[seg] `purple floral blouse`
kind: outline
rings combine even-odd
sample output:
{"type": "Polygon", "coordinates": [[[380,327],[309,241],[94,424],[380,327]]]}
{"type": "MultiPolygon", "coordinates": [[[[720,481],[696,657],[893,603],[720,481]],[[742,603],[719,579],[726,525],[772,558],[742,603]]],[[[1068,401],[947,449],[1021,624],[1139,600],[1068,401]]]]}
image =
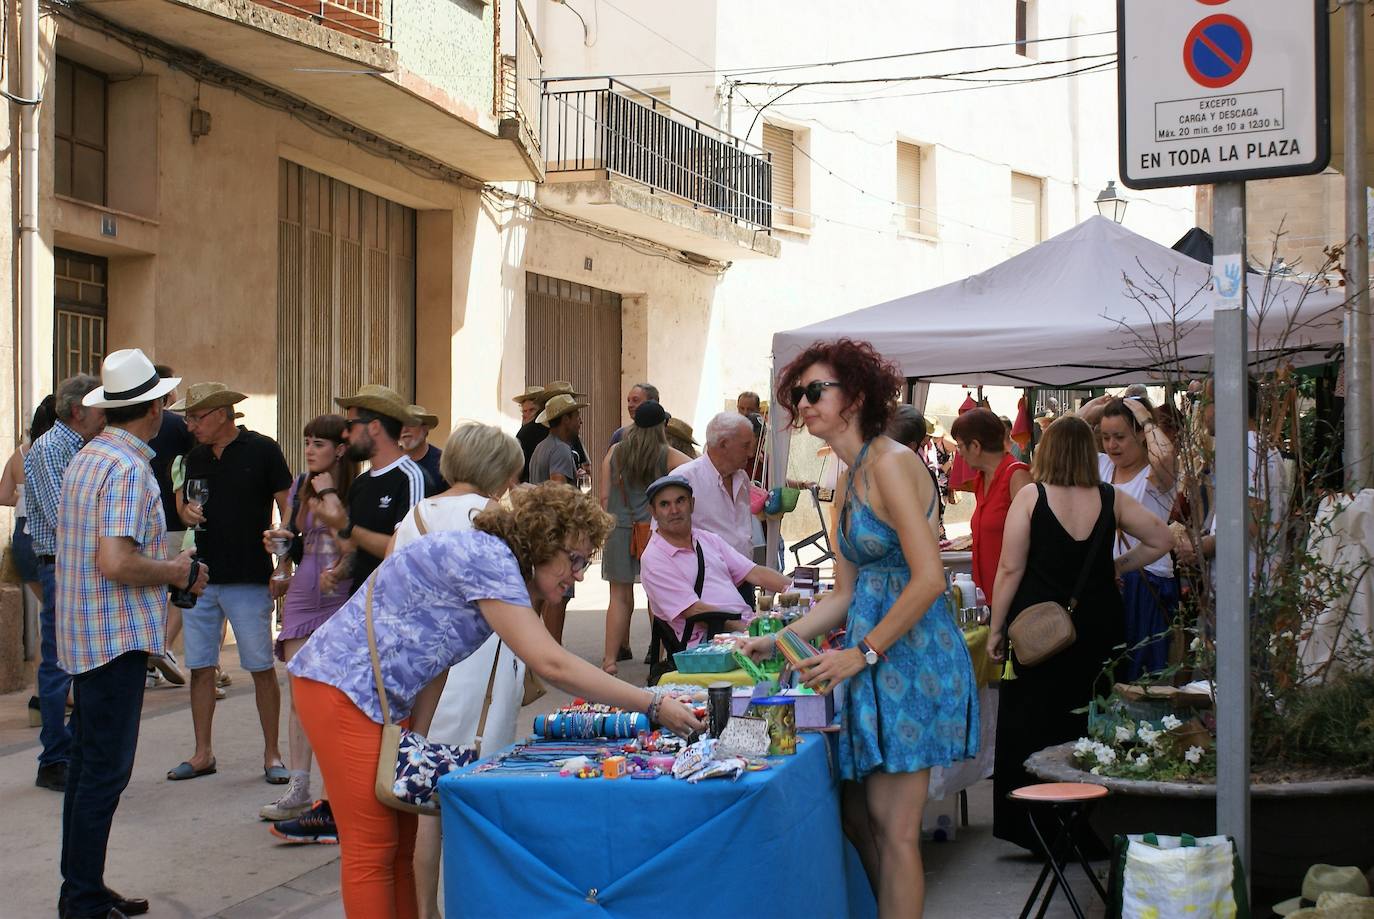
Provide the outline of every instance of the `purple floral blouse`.
{"type": "MultiPolygon", "coordinates": [[[[425,536],[389,557],[374,573],[373,621],[382,673],[393,722],[408,717],[416,695],[440,674],[475,651],[493,632],[477,606],[478,600],[496,600],[520,606],[531,606],[528,592],[513,553],[501,539],[481,531],[449,531],[425,536]]],[[[314,632],[287,667],[291,674],[325,683],[341,690],[375,721],[382,722],[368,646],[365,615],[367,584],[362,584],[340,610],[314,632]]]]}

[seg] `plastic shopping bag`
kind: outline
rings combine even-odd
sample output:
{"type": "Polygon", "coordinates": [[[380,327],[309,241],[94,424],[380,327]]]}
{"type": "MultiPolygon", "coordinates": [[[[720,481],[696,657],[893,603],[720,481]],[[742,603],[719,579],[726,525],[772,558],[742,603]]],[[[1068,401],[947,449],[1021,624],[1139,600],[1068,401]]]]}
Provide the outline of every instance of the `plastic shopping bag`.
{"type": "Polygon", "coordinates": [[[1203,837],[1175,837],[1146,834],[1142,836],[1117,837],[1115,866],[1119,883],[1114,884],[1115,915],[1144,919],[1164,919],[1181,916],[1216,917],[1220,919],[1249,919],[1244,880],[1232,840],[1225,836],[1203,837]]]}

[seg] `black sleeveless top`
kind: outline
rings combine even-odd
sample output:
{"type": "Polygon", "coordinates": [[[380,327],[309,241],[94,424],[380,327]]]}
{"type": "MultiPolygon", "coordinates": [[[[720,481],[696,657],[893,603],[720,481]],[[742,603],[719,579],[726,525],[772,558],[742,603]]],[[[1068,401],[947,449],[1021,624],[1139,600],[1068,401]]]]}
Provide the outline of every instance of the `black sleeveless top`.
{"type": "Polygon", "coordinates": [[[1116,583],[1111,532],[1116,529],[1113,487],[1100,483],[1098,488],[1102,506],[1092,532],[1083,540],[1075,540],[1065,529],[1048,504],[1044,486],[1036,482],[1038,495],[1031,520],[1029,545],[1025,571],[1009,609],[1009,623],[1022,610],[1035,603],[1053,600],[1066,605],[1086,561],[1090,566],[1085,586],[1073,615],[1077,638],[1073,646],[1034,668],[1016,664],[1017,678],[1047,679],[1062,685],[1063,689],[1086,704],[1090,687],[1095,683],[1105,661],[1117,653],[1113,648],[1124,641],[1124,604],[1116,583]],[[1086,557],[1097,540],[1091,561],[1086,557]]]}

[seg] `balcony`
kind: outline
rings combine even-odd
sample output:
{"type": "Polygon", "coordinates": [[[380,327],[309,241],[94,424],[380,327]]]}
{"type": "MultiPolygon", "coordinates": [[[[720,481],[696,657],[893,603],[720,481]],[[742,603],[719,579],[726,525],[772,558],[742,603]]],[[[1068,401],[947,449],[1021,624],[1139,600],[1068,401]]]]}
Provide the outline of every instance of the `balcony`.
{"type": "Polygon", "coordinates": [[[554,209],[668,246],[722,261],[777,256],[781,246],[772,236],[772,166],[765,152],[655,99],[645,105],[630,96],[648,97],[612,78],[544,80],[541,116],[546,183],[540,190],[540,200],[554,209]]]}
{"type": "Polygon", "coordinates": [[[256,0],[264,7],[318,23],[348,36],[389,45],[392,37],[391,8],[394,0],[256,0]]]}
{"type": "Polygon", "coordinates": [[[530,29],[517,3],[514,23],[498,23],[500,4],[443,4],[426,14],[416,3],[383,0],[73,0],[88,14],[199,55],[286,93],[374,134],[484,181],[536,180],[543,174],[530,89],[519,90],[524,81],[538,86],[541,57],[531,35],[522,51],[519,33],[530,29]],[[518,36],[508,63],[498,43],[501,28],[518,36]],[[508,85],[516,101],[508,113],[503,100],[508,85]]]}

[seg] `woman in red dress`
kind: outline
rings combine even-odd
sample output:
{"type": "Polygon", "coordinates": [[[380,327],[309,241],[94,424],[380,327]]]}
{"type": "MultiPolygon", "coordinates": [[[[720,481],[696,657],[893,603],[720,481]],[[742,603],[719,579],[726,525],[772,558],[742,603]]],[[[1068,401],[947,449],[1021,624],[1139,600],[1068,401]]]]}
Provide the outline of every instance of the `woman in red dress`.
{"type": "Polygon", "coordinates": [[[982,591],[988,604],[992,604],[994,584],[1001,552],[1004,526],[1013,495],[1033,481],[1028,466],[1016,460],[1007,448],[1009,439],[1006,427],[998,416],[987,409],[975,408],[959,416],[951,426],[950,433],[965,461],[975,472],[973,492],[977,503],[971,520],[973,581],[982,591]]]}

